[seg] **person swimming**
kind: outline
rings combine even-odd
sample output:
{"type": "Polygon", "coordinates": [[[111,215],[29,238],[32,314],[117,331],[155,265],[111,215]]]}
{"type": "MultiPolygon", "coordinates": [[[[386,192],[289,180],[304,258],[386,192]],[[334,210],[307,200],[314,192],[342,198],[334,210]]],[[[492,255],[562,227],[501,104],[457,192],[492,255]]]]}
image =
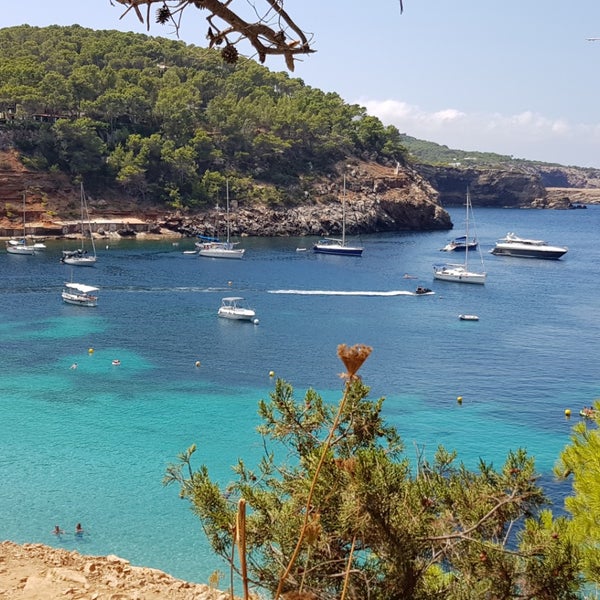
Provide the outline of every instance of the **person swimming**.
{"type": "Polygon", "coordinates": [[[84,532],[81,523],[77,523],[75,530],[75,535],[78,536],[82,536],[84,532]]]}
{"type": "Polygon", "coordinates": [[[61,529],[60,529],[59,525],[55,525],[55,527],[52,533],[56,535],[60,535],[64,533],[65,532],[61,529]]]}

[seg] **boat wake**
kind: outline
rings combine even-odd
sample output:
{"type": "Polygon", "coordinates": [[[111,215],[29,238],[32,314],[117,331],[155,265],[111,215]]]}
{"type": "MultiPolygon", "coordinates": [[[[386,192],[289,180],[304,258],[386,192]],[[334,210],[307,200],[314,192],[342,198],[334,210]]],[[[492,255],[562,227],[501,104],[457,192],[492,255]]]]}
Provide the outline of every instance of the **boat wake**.
{"type": "Polygon", "coordinates": [[[355,291],[333,290],[307,290],[285,289],[283,290],[269,290],[268,293],[275,294],[302,295],[314,295],[337,296],[381,296],[385,297],[394,296],[415,296],[420,294],[405,290],[377,291],[355,291]]]}

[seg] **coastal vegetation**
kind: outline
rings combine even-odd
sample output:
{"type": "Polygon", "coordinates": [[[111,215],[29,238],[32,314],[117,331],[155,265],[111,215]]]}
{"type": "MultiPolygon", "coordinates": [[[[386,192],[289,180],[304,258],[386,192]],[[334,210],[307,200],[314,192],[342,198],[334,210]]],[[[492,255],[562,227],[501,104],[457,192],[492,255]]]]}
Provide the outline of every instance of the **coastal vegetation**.
{"type": "Polygon", "coordinates": [[[259,201],[276,206],[305,201],[305,186],[317,176],[331,172],[337,162],[354,156],[396,165],[407,160],[398,130],[367,114],[363,107],[346,104],[339,95],[308,87],[301,80],[271,71],[253,61],[241,58],[232,65],[223,60],[218,50],[189,46],[182,42],[117,31],[95,31],[76,26],[43,28],[20,26],[0,30],[0,41],[4,50],[0,62],[0,147],[17,148],[29,168],[83,177],[89,191],[116,187],[139,200],[174,208],[199,208],[213,206],[228,177],[231,191],[250,202],[259,201]]]}
{"type": "Polygon", "coordinates": [[[577,426],[575,444],[563,451],[561,476],[575,475],[575,496],[566,502],[574,517],[554,516],[536,475],[534,459],[521,448],[510,452],[500,470],[481,460],[477,471],[467,469],[454,453],[440,447],[431,459],[418,449],[414,458],[406,454],[399,432],[381,419],[382,400],[368,400],[369,389],[356,373],[372,351],[369,347],[340,345],[337,353],[345,366],[343,395],[337,407],[325,404],[313,389],[297,400],[291,385],[278,379],[269,400],[259,402],[264,456],[258,465],[250,465],[241,457],[234,469],[235,481],[224,484],[211,479],[208,466],[192,467],[195,444],[178,456],[178,462],[169,466],[163,483],[180,485],[180,495],[191,503],[215,552],[226,560],[247,586],[265,590],[275,598],[314,599],[400,599],[423,600],[511,599],[550,600],[580,598],[587,582],[598,582],[598,529],[591,509],[598,501],[597,467],[586,458],[600,443],[598,432],[589,433],[585,425],[577,426]]]}

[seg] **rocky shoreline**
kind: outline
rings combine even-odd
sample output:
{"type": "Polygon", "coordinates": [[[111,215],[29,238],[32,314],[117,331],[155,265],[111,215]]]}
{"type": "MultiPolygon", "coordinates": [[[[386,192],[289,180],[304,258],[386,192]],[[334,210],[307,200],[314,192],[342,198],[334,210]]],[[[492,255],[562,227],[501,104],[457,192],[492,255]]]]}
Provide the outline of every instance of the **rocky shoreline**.
{"type": "Polygon", "coordinates": [[[196,584],[177,579],[157,569],[132,566],[128,560],[112,555],[102,557],[81,555],[77,552],[53,548],[40,544],[16,544],[10,541],[0,542],[0,598],[7,600],[45,600],[55,598],[102,600],[230,600],[231,595],[202,584],[196,584]]]}

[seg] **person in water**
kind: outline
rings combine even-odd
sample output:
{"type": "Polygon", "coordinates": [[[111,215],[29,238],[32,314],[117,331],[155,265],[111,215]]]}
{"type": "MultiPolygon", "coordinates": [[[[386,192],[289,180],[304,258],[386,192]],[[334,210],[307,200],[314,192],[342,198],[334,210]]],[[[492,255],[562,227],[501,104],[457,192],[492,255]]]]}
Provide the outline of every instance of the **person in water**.
{"type": "Polygon", "coordinates": [[[60,529],[59,525],[55,525],[55,527],[53,531],[53,534],[58,535],[60,535],[64,533],[65,532],[61,529],[60,529]]]}
{"type": "Polygon", "coordinates": [[[75,531],[75,535],[80,536],[82,536],[84,532],[81,523],[77,523],[75,531]]]}

